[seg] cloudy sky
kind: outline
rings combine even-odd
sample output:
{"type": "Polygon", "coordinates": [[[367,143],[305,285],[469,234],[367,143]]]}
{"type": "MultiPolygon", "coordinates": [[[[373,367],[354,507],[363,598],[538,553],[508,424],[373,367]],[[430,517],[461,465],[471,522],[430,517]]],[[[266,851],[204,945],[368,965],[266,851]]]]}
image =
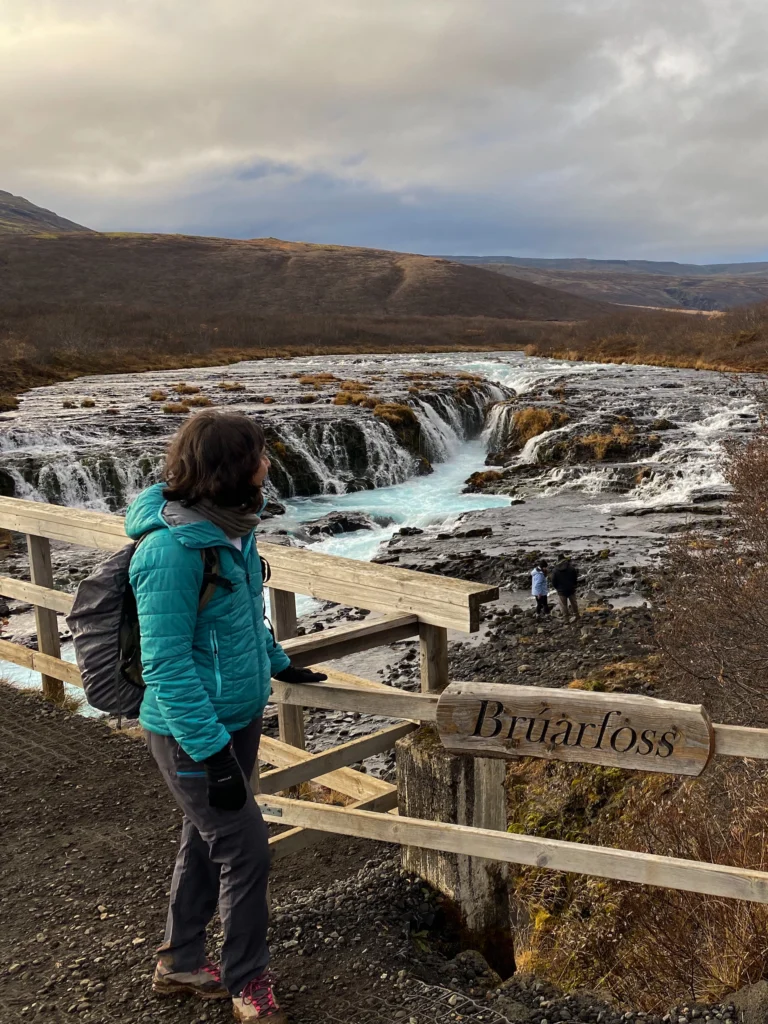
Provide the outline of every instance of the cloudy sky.
{"type": "Polygon", "coordinates": [[[0,187],[97,229],[167,231],[242,237],[268,236],[436,253],[616,257],[705,261],[768,257],[768,3],[764,0],[0,0],[0,187]]]}

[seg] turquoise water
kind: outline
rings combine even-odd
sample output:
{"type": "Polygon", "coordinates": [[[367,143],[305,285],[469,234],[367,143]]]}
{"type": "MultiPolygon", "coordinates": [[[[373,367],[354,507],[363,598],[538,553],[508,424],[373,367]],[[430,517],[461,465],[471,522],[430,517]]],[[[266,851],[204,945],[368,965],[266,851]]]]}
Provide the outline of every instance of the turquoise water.
{"type": "MultiPolygon", "coordinates": [[[[312,550],[360,560],[370,560],[401,526],[405,525],[421,527],[450,525],[462,512],[509,505],[510,498],[504,496],[487,494],[461,494],[466,480],[472,473],[484,468],[485,446],[481,439],[462,443],[451,459],[435,466],[433,473],[389,487],[338,496],[321,496],[283,500],[288,513],[279,522],[288,530],[337,510],[356,510],[375,516],[386,516],[395,521],[390,525],[373,530],[357,531],[332,537],[312,545],[312,550]]],[[[320,603],[301,594],[297,599],[297,612],[300,616],[318,609],[320,603]]]]}

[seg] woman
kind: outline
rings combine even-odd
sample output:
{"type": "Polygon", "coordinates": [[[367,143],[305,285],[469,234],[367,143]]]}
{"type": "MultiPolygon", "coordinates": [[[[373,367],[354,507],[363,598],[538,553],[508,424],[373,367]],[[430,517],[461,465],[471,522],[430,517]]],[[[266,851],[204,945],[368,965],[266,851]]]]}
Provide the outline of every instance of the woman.
{"type": "Polygon", "coordinates": [[[541,560],[534,568],[531,573],[532,579],[532,596],[534,596],[536,603],[536,612],[537,616],[548,616],[550,612],[550,607],[548,601],[548,584],[546,571],[547,569],[547,561],[541,560]]]}
{"type": "Polygon", "coordinates": [[[269,859],[267,830],[248,783],[257,759],[263,710],[269,696],[271,676],[290,682],[315,682],[327,676],[290,666],[290,660],[264,624],[262,568],[253,533],[264,503],[262,489],[269,467],[262,427],[246,416],[203,412],[188,420],[169,445],[163,483],[148,488],[129,507],[125,530],[139,543],[130,564],[130,582],[137,601],[145,691],[139,717],[149,749],[184,816],[180,849],[176,860],[165,935],[153,981],[157,994],[193,994],[205,999],[232,998],[235,1019],[284,1024],[267,971],[267,886],[269,859]],[[208,961],[205,950],[206,928],[218,904],[224,934],[221,969],[208,961]]]}

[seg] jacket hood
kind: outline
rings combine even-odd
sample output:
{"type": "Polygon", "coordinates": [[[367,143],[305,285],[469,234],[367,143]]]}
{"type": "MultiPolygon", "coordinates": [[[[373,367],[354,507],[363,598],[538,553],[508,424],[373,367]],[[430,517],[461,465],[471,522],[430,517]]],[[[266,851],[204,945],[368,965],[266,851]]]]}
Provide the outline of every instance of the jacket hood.
{"type": "Polygon", "coordinates": [[[165,483],[158,483],[141,492],[128,508],[125,521],[125,531],[132,540],[137,540],[143,535],[161,529],[171,530],[174,538],[186,547],[203,549],[231,543],[221,529],[206,519],[193,508],[186,508],[178,502],[168,502],[163,495],[165,483]]]}

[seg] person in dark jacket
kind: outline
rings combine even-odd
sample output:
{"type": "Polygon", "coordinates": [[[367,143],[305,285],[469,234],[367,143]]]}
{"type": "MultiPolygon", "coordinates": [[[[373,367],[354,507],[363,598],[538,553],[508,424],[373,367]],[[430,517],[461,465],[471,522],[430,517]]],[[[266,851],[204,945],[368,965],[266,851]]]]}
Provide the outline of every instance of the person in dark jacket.
{"type": "Polygon", "coordinates": [[[570,622],[571,611],[577,620],[580,616],[576,594],[578,582],[578,573],[570,558],[566,555],[556,565],[551,577],[552,585],[557,594],[561,611],[566,622],[570,622]]]}
{"type": "Polygon", "coordinates": [[[164,482],[148,488],[129,506],[125,531],[139,543],[131,560],[129,576],[137,604],[145,691],[139,716],[147,744],[174,799],[184,814],[181,841],[173,876],[165,934],[153,980],[153,990],[160,995],[190,994],[205,999],[231,999],[236,1020],[285,1024],[286,1018],[275,1000],[268,968],[267,926],[268,834],[249,781],[257,761],[263,711],[270,693],[270,677],[297,684],[321,681],[327,676],[295,667],[265,625],[262,568],[253,533],[264,505],[262,489],[269,467],[263,430],[257,422],[241,415],[201,412],[189,420],[173,438],[167,455],[164,482]],[[206,928],[218,904],[224,936],[220,969],[206,958],[206,928]],[[205,549],[214,549],[218,560],[214,595],[202,606],[205,549]]]}

